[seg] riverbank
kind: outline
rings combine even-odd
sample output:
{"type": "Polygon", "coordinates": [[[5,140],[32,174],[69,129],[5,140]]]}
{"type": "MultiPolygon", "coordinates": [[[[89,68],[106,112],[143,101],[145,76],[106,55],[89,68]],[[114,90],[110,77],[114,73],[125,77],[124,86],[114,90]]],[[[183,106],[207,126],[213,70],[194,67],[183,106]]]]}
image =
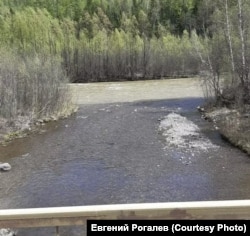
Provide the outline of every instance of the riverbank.
{"type": "Polygon", "coordinates": [[[199,108],[202,114],[203,118],[204,118],[212,122],[223,138],[236,147],[250,155],[250,107],[244,109],[244,112],[237,109],[230,109],[223,107],[212,107],[203,109],[205,110],[199,108]]]}
{"type": "Polygon", "coordinates": [[[10,121],[6,119],[0,117],[0,145],[5,145],[13,140],[17,138],[21,138],[25,137],[30,134],[38,131],[40,126],[41,127],[46,123],[56,121],[62,119],[64,119],[68,117],[77,111],[78,107],[72,104],[70,105],[69,105],[63,110],[55,115],[46,117],[43,117],[38,119],[34,119],[30,116],[18,116],[14,119],[10,121]]]}

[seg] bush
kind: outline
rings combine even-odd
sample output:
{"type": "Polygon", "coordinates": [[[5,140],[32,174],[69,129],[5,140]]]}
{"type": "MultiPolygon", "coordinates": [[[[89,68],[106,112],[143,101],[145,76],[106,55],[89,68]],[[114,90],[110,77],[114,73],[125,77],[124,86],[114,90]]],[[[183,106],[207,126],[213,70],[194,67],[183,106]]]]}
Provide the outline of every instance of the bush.
{"type": "Polygon", "coordinates": [[[0,61],[0,116],[10,121],[14,120],[19,116],[26,116],[30,118],[30,120],[35,120],[43,117],[56,116],[64,110],[66,106],[70,105],[70,102],[66,85],[68,80],[61,68],[60,62],[55,58],[48,57],[44,55],[38,55],[30,56],[18,55],[14,53],[7,53],[2,51],[0,61]]]}

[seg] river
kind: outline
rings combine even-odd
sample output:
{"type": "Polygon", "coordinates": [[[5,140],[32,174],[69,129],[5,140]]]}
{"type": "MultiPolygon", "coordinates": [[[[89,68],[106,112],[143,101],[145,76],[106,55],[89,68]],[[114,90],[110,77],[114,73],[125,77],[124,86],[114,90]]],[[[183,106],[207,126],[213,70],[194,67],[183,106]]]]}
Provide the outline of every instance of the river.
{"type": "MultiPolygon", "coordinates": [[[[211,123],[201,119],[196,107],[204,102],[203,94],[197,79],[176,79],[168,80],[70,85],[76,102],[79,106],[78,112],[68,118],[42,126],[38,133],[32,134],[28,137],[16,140],[4,147],[0,147],[0,162],[9,162],[13,168],[8,172],[0,172],[1,177],[0,188],[0,209],[68,206],[127,203],[186,201],[248,199],[250,195],[250,160],[247,155],[223,141],[211,123]],[[176,135],[178,130],[185,130],[191,134],[176,135]],[[177,127],[173,117],[182,121],[177,127]],[[178,140],[182,143],[175,142],[170,140],[178,140]],[[191,130],[186,127],[196,127],[191,130]]],[[[81,235],[84,229],[68,227],[62,230],[62,235],[81,235]]],[[[18,235],[45,235],[43,229],[34,230],[20,230],[18,235]]],[[[54,229],[46,229],[48,233],[52,233],[54,229]]]]}

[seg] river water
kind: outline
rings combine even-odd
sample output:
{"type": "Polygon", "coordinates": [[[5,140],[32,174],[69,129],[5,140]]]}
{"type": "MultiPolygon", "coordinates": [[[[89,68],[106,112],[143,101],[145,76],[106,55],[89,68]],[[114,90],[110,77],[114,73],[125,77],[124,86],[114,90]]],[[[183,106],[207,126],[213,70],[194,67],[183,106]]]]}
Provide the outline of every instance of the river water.
{"type": "MultiPolygon", "coordinates": [[[[125,203],[156,202],[216,200],[249,199],[250,193],[250,160],[247,155],[223,141],[211,123],[202,119],[195,108],[205,102],[197,79],[183,80],[173,80],[87,84],[71,86],[75,101],[79,106],[78,112],[69,118],[41,126],[39,132],[13,142],[4,147],[0,147],[0,162],[9,162],[13,168],[8,172],[1,172],[0,193],[0,209],[91,205],[125,203]],[[192,133],[179,137],[182,143],[170,142],[168,130],[176,125],[166,123],[172,116],[184,122],[176,126],[174,130],[188,130],[185,125],[199,129],[192,133]],[[164,122],[165,130],[160,128],[164,122]]],[[[84,228],[69,228],[62,229],[62,235],[81,235],[84,228]]],[[[19,235],[45,235],[43,228],[34,230],[19,230],[19,235]]],[[[46,229],[46,236],[55,229],[46,229]]],[[[170,139],[176,139],[174,131],[170,139]]]]}

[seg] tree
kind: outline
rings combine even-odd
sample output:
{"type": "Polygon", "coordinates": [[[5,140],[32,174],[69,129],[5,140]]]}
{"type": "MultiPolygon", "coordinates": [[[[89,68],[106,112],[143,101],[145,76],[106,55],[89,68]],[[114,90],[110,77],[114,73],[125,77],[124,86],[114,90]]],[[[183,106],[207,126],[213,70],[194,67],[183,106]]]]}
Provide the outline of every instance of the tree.
{"type": "Polygon", "coordinates": [[[138,14],[138,29],[140,33],[145,35],[148,36],[150,35],[150,23],[148,19],[147,14],[142,10],[140,10],[138,14]]]}
{"type": "Polygon", "coordinates": [[[149,20],[151,24],[152,32],[152,34],[155,34],[157,32],[160,19],[160,4],[159,0],[151,0],[150,3],[149,20]]]}

